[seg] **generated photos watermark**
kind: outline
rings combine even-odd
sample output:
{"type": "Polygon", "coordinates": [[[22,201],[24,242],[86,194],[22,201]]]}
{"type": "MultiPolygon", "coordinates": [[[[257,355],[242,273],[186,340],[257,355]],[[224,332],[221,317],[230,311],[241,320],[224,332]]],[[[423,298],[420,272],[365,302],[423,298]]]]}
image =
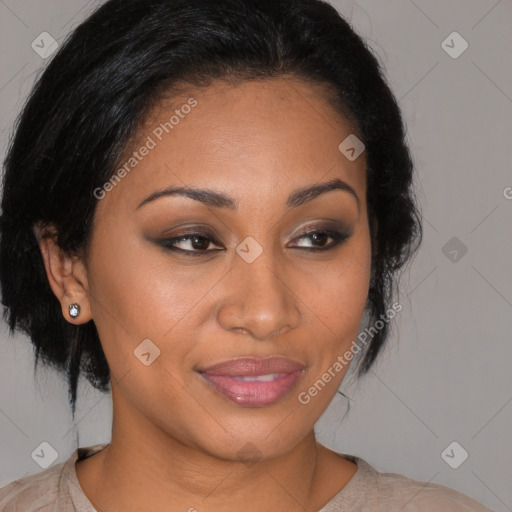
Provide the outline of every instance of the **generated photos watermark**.
{"type": "Polygon", "coordinates": [[[398,303],[394,303],[391,309],[388,309],[385,314],[381,314],[380,317],[373,326],[366,328],[357,335],[357,340],[352,341],[350,349],[345,351],[343,355],[339,355],[336,360],[322,375],[315,383],[306,390],[298,393],[298,401],[303,405],[307,404],[338,374],[347,366],[348,366],[353,358],[378,332],[382,330],[387,323],[397,315],[403,308],[402,304],[398,303]]]}
{"type": "Polygon", "coordinates": [[[136,167],[145,157],[149,155],[151,150],[155,148],[165,135],[170,133],[192,110],[192,108],[197,107],[198,102],[195,98],[191,97],[179,109],[175,109],[174,114],[170,116],[169,120],[160,124],[152,130],[151,135],[148,135],[144,144],[127,159],[123,164],[102,187],[97,187],[93,193],[94,197],[99,200],[103,199],[107,193],[114,189],[116,185],[136,167]]]}

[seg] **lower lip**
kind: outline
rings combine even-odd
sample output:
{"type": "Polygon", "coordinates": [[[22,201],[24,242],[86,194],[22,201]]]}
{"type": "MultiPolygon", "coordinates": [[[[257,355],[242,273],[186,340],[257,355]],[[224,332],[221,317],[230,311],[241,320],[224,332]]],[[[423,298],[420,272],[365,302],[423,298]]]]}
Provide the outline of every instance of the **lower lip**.
{"type": "Polygon", "coordinates": [[[272,404],[278,401],[291,391],[295,386],[304,371],[300,370],[295,372],[283,375],[272,381],[241,381],[229,376],[212,375],[201,373],[202,377],[206,379],[217,391],[231,401],[237,404],[248,407],[260,407],[272,404]]]}

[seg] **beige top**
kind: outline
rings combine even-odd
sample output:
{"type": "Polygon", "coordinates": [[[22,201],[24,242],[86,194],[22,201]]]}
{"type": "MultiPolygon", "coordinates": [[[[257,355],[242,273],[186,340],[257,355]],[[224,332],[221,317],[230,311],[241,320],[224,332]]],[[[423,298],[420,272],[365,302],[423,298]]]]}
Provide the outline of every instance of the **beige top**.
{"type": "MultiPolygon", "coordinates": [[[[355,463],[359,468],[342,490],[318,512],[433,512],[492,512],[491,510],[465,495],[442,485],[417,481],[395,473],[379,473],[362,458],[345,454],[340,454],[345,458],[355,463]]],[[[94,508],[81,488],[75,472],[75,460],[88,457],[104,448],[107,444],[98,444],[93,446],[76,449],[68,460],[43,471],[14,481],[0,489],[0,512],[97,512],[94,508]]]]}

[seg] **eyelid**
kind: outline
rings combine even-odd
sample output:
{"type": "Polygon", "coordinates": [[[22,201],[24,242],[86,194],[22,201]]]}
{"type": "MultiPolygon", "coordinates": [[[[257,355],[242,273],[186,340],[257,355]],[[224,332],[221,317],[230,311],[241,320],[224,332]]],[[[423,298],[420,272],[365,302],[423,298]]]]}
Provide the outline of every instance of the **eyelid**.
{"type": "Polygon", "coordinates": [[[206,237],[211,238],[218,238],[216,234],[203,228],[191,226],[191,227],[186,228],[185,227],[183,231],[179,231],[175,233],[173,231],[172,236],[164,233],[163,237],[170,238],[176,238],[189,235],[197,235],[206,237]]]}
{"type": "Polygon", "coordinates": [[[173,239],[179,237],[190,235],[197,235],[208,238],[217,243],[222,237],[215,228],[209,226],[202,225],[202,223],[197,224],[195,223],[186,223],[174,227],[174,228],[165,230],[162,234],[157,237],[161,240],[166,239],[173,239]]]}
{"type": "MultiPolygon", "coordinates": [[[[337,221],[330,221],[322,220],[312,224],[307,224],[301,228],[300,228],[298,232],[292,235],[292,240],[300,237],[314,231],[339,231],[350,236],[353,234],[353,230],[348,224],[337,221]]],[[[161,238],[176,238],[189,235],[197,235],[212,239],[212,242],[217,243],[221,237],[218,234],[215,230],[198,225],[186,225],[182,231],[173,232],[171,237],[164,233],[161,238]]]]}
{"type": "Polygon", "coordinates": [[[352,236],[353,230],[350,226],[344,223],[329,221],[317,221],[316,223],[305,225],[304,227],[300,228],[298,232],[293,235],[293,239],[297,238],[301,236],[309,233],[313,231],[339,231],[348,235],[352,236]]]}

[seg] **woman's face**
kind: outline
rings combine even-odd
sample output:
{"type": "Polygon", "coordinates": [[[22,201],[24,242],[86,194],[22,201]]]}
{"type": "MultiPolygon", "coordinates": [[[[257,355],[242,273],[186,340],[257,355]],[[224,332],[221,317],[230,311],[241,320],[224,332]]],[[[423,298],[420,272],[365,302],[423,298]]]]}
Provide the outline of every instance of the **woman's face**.
{"type": "Polygon", "coordinates": [[[247,455],[249,448],[263,458],[284,454],[309,433],[337,390],[348,367],[335,364],[356,339],[369,288],[371,249],[366,202],[365,154],[351,162],[337,147],[354,129],[331,108],[320,88],[295,80],[283,78],[233,85],[218,82],[161,104],[151,115],[119,168],[126,167],[98,201],[85,281],[92,314],[113,378],[114,428],[132,438],[147,440],[168,435],[185,445],[222,458],[233,459],[247,455]],[[342,186],[320,194],[296,192],[334,180],[342,186]],[[178,187],[192,195],[162,193],[178,187]],[[193,195],[191,189],[207,189],[211,192],[193,195]],[[275,355],[283,359],[260,361],[275,355]],[[316,392],[307,392],[317,382],[316,392]]]}

